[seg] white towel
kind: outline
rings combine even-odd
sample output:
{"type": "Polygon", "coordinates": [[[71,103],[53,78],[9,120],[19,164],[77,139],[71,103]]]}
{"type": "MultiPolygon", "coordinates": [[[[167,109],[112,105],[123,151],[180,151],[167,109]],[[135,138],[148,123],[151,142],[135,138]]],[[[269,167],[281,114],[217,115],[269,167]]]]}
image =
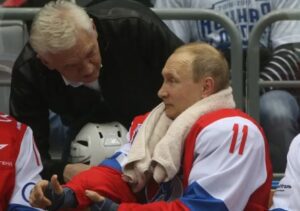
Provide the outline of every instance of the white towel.
{"type": "Polygon", "coordinates": [[[150,177],[152,176],[157,183],[166,182],[172,179],[177,173],[180,167],[184,143],[186,137],[191,128],[198,119],[204,114],[220,109],[235,108],[235,105],[231,87],[230,87],[214,94],[197,102],[183,112],[173,121],[166,116],[164,110],[164,104],[162,103],[155,107],[146,118],[134,139],[132,146],[128,155],[128,160],[124,167],[123,179],[129,183],[130,183],[134,192],[140,191],[145,185],[150,177]]]}

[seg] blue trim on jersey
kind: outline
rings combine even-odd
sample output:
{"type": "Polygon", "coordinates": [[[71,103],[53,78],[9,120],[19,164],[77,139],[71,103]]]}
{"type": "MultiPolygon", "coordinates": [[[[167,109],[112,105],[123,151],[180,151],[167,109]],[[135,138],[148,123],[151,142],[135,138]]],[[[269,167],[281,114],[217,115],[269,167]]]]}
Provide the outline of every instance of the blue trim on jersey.
{"type": "Polygon", "coordinates": [[[39,210],[31,207],[30,207],[18,204],[10,204],[8,208],[8,211],[36,211],[39,210]]]}
{"type": "Polygon", "coordinates": [[[104,160],[98,165],[101,166],[105,166],[113,168],[120,172],[122,171],[122,168],[118,161],[115,159],[121,154],[123,153],[120,152],[116,152],[118,153],[113,154],[111,157],[104,160]]]}
{"type": "Polygon", "coordinates": [[[279,208],[274,208],[276,209],[272,209],[269,211],[287,211],[287,210],[279,208]]]}
{"type": "Polygon", "coordinates": [[[277,180],[273,180],[272,183],[272,187],[271,188],[273,189],[277,189],[279,185],[279,182],[281,181],[277,180]]]}
{"type": "Polygon", "coordinates": [[[26,198],[25,193],[26,190],[28,186],[32,185],[34,188],[35,184],[36,183],[30,182],[28,183],[23,187],[22,192],[22,197],[25,201],[29,203],[29,200],[26,198]]]}
{"type": "Polygon", "coordinates": [[[219,211],[228,211],[227,207],[226,206],[222,200],[214,198],[205,190],[197,183],[195,182],[188,186],[188,187],[184,194],[180,199],[191,211],[200,211],[198,210],[205,211],[212,211],[210,210],[219,211]]]}

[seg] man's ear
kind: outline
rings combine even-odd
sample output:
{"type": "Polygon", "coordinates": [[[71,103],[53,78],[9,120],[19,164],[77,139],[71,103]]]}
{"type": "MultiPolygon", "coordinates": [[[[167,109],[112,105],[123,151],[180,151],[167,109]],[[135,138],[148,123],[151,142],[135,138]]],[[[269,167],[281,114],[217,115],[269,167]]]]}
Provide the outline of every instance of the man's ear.
{"type": "Polygon", "coordinates": [[[204,96],[202,96],[203,98],[207,97],[211,95],[215,92],[215,81],[211,76],[207,76],[209,77],[205,77],[203,80],[202,89],[203,90],[202,95],[204,96]]]}
{"type": "Polygon", "coordinates": [[[37,54],[37,58],[41,60],[41,61],[48,69],[53,70],[54,70],[54,66],[53,68],[48,61],[42,56],[39,54],[37,54]]]}

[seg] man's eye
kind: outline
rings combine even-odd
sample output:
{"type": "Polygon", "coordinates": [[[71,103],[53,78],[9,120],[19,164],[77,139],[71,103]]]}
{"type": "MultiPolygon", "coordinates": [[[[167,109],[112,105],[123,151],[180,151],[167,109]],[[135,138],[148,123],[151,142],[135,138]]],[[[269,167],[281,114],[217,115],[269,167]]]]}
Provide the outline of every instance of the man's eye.
{"type": "Polygon", "coordinates": [[[93,51],[89,53],[88,52],[87,58],[90,58],[94,56],[94,52],[93,51]]]}
{"type": "Polygon", "coordinates": [[[89,58],[95,56],[96,54],[96,49],[93,49],[93,50],[89,52],[87,57],[89,58]]]}

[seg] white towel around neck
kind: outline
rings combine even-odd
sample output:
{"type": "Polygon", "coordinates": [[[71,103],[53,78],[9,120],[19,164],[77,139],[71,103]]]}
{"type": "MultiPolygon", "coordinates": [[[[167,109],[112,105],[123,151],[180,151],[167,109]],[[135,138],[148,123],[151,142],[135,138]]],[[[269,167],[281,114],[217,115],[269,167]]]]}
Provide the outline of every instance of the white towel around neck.
{"type": "Polygon", "coordinates": [[[145,185],[149,177],[152,176],[157,183],[166,182],[172,179],[177,173],[180,167],[184,144],[185,139],[191,128],[198,119],[204,114],[221,109],[235,108],[235,104],[232,93],[232,87],[227,88],[197,102],[182,113],[173,121],[167,117],[164,111],[164,103],[160,104],[151,111],[143,123],[134,139],[133,143],[128,155],[128,160],[124,167],[123,179],[135,187],[135,192],[141,190],[145,185]]]}

